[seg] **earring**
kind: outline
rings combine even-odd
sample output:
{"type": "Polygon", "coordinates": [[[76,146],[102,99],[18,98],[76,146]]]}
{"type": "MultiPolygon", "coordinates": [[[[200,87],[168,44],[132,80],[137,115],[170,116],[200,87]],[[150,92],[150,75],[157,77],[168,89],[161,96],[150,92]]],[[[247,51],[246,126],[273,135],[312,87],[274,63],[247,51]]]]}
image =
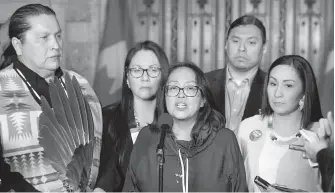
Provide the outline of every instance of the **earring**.
{"type": "Polygon", "coordinates": [[[302,111],[304,106],[304,100],[302,98],[299,102],[299,110],[302,111]]]}

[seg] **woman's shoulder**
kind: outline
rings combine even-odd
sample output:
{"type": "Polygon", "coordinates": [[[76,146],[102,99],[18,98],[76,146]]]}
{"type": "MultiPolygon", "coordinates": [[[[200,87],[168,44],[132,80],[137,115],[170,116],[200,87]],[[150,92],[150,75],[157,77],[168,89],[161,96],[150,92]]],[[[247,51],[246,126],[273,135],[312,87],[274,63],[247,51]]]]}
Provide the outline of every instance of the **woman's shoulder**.
{"type": "Polygon", "coordinates": [[[235,133],[231,130],[228,128],[220,128],[215,134],[215,136],[213,140],[213,144],[215,144],[215,147],[219,148],[226,147],[230,146],[236,143],[237,145],[237,137],[235,133]]]}
{"type": "Polygon", "coordinates": [[[116,111],[121,110],[121,105],[120,101],[113,103],[103,107],[102,110],[102,112],[106,114],[107,113],[108,113],[116,111]]]}
{"type": "Polygon", "coordinates": [[[150,149],[149,147],[153,145],[157,145],[158,138],[159,134],[151,131],[150,128],[150,126],[144,126],[140,131],[137,137],[135,142],[133,151],[135,155],[135,157],[142,157],[139,155],[147,155],[148,150],[150,149]]]}
{"type": "Polygon", "coordinates": [[[229,140],[233,138],[231,137],[235,137],[235,135],[233,131],[227,128],[222,128],[218,130],[216,134],[216,138],[218,138],[223,141],[229,140]]]}
{"type": "Polygon", "coordinates": [[[261,115],[254,115],[254,116],[247,118],[242,121],[241,120],[240,127],[240,128],[243,127],[248,127],[250,126],[262,124],[267,117],[266,116],[264,117],[261,115]]]}
{"type": "Polygon", "coordinates": [[[156,135],[156,139],[159,135],[159,132],[156,132],[152,131],[151,126],[152,125],[148,125],[144,127],[140,130],[140,131],[138,135],[137,139],[135,143],[136,145],[136,143],[139,139],[146,142],[150,142],[156,135]]]}
{"type": "Polygon", "coordinates": [[[262,115],[255,115],[253,116],[243,120],[240,124],[239,128],[238,129],[237,135],[238,137],[242,137],[246,136],[248,137],[251,131],[256,130],[264,130],[264,128],[268,118],[267,116],[263,117],[262,115]]]}
{"type": "Polygon", "coordinates": [[[117,102],[106,106],[102,108],[102,115],[104,119],[108,118],[109,119],[113,119],[117,117],[119,115],[121,115],[121,106],[120,102],[117,102]]]}

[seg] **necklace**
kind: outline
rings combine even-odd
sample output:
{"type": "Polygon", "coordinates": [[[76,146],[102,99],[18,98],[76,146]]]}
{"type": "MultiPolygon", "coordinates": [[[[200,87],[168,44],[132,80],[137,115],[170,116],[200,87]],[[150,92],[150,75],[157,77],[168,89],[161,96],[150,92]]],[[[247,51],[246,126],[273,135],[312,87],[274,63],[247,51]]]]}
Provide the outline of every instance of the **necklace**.
{"type": "Polygon", "coordinates": [[[137,116],[137,114],[134,109],[134,116],[137,130],[138,129],[142,128],[141,127],[139,119],[137,116]]]}
{"type": "MultiPolygon", "coordinates": [[[[298,140],[301,136],[301,134],[299,132],[296,134],[290,137],[283,137],[277,136],[273,130],[273,114],[269,117],[268,122],[268,126],[270,138],[272,141],[280,145],[289,145],[293,143],[298,140]]],[[[299,130],[302,129],[301,125],[299,130]]]]}
{"type": "MultiPolygon", "coordinates": [[[[36,100],[37,100],[40,105],[41,103],[41,98],[39,94],[37,92],[31,85],[27,80],[23,74],[19,69],[15,68],[14,69],[24,82],[28,88],[31,92],[33,96],[35,99],[36,100]]],[[[61,84],[64,89],[66,89],[65,84],[62,79],[63,78],[59,78],[61,84]]]]}

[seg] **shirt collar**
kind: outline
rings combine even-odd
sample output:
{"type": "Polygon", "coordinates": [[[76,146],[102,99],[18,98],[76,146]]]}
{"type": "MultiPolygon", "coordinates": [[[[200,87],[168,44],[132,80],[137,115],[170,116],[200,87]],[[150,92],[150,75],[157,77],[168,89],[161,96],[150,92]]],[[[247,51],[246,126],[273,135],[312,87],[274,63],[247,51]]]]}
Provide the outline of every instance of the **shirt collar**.
{"type": "MultiPolygon", "coordinates": [[[[25,78],[29,83],[34,82],[45,81],[45,79],[37,74],[37,73],[33,71],[17,59],[14,62],[14,68],[18,69],[23,74],[25,78]]],[[[63,72],[60,67],[55,71],[55,77],[59,78],[63,76],[63,72]]]]}
{"type": "Polygon", "coordinates": [[[249,72],[248,73],[246,78],[239,83],[239,81],[234,79],[234,75],[230,72],[228,64],[226,70],[227,70],[226,75],[226,81],[227,83],[231,81],[232,81],[236,84],[241,85],[243,82],[248,84],[249,86],[250,84],[254,79],[258,70],[258,68],[254,68],[256,69],[249,72]]]}
{"type": "MultiPolygon", "coordinates": [[[[31,86],[38,94],[40,96],[44,96],[48,102],[50,106],[52,106],[49,91],[49,85],[44,78],[40,76],[36,73],[30,69],[17,59],[16,58],[13,62],[13,68],[19,70],[22,74],[24,77],[21,78],[26,79],[22,81],[28,82],[31,86]]],[[[55,77],[60,78],[63,74],[63,72],[60,67],[55,71],[55,77]]],[[[32,94],[37,102],[40,104],[41,102],[32,94]]]]}

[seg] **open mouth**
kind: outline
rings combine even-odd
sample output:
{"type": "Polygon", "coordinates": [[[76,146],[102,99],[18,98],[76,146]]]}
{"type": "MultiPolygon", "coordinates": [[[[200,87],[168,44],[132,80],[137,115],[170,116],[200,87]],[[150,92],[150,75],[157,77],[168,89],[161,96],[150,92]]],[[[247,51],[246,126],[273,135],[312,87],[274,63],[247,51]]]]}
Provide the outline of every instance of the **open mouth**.
{"type": "Polygon", "coordinates": [[[184,103],[177,103],[176,106],[178,109],[184,109],[188,106],[184,103]]]}

